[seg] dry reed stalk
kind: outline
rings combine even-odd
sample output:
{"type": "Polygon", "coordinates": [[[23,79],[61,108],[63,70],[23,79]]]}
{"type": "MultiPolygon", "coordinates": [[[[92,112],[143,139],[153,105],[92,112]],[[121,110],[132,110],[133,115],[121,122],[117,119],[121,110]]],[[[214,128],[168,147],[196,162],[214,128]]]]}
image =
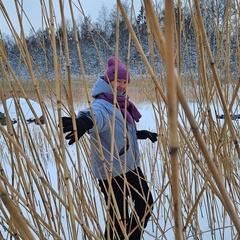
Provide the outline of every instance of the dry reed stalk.
{"type": "MultiPolygon", "coordinates": [[[[85,77],[83,64],[82,59],[80,52],[79,46],[77,49],[78,49],[78,54],[80,62],[81,69],[83,74],[84,83],[85,91],[87,95],[88,102],[90,109],[91,113],[92,112],[91,105],[90,97],[89,97],[87,93],[88,93],[87,88],[87,81],[85,77]]],[[[100,152],[100,157],[101,155],[103,160],[104,159],[103,156],[102,150],[100,149],[102,149],[99,137],[99,134],[97,134],[97,141],[99,146],[100,152]]],[[[77,32],[75,27],[74,30],[75,34],[76,32],[75,36],[77,39],[77,32]]],[[[96,124],[94,123],[94,127],[96,132],[98,132],[96,128],[96,124]]],[[[104,162],[104,164],[105,172],[107,173],[106,167],[104,162]]],[[[109,188],[110,192],[111,195],[114,195],[111,192],[112,192],[111,188],[109,188]]],[[[92,113],[93,119],[93,123],[94,121],[95,122],[93,114],[92,113]]],[[[110,182],[111,177],[108,177],[108,178],[110,182]]],[[[72,106],[73,106],[72,102],[72,98],[71,101],[72,106]]],[[[107,207],[109,208],[109,207],[110,202],[107,207]]],[[[73,18],[73,13],[72,15],[72,20],[73,18]]],[[[80,156],[77,158],[80,159],[80,156]]],[[[80,162],[79,165],[80,166],[81,166],[80,162]]],[[[73,109],[73,108],[74,107],[70,108],[73,109]]],[[[75,137],[76,139],[76,134],[75,137]]],[[[81,169],[80,172],[81,174],[81,169]]],[[[76,42],[78,42],[77,40],[76,42]]]]}
{"type": "MultiPolygon", "coordinates": [[[[43,180],[43,177],[42,179],[41,175],[31,162],[30,160],[24,152],[20,146],[20,145],[17,144],[9,133],[7,133],[5,129],[4,129],[2,125],[0,125],[0,129],[2,133],[6,136],[13,145],[17,153],[19,152],[24,158],[26,161],[28,166],[31,166],[31,171],[34,171],[37,175],[39,178],[43,180]]],[[[10,212],[12,217],[21,224],[24,224],[20,221],[17,211],[15,216],[12,212],[13,211],[8,211],[10,212]]],[[[18,165],[20,168],[21,164],[21,163],[20,160],[18,165]]],[[[21,176],[25,175],[23,173],[21,174],[20,172],[20,176],[21,176]]],[[[21,233],[21,228],[20,230],[18,226],[18,229],[21,233]]],[[[27,235],[27,232],[28,231],[24,230],[26,233],[27,235]]],[[[25,235],[21,236],[24,238],[25,235]]],[[[47,183],[44,180],[45,184],[47,183]]],[[[25,189],[28,189],[26,186],[25,189]]],[[[32,204],[28,205],[31,206],[32,206],[32,204]]],[[[25,193],[28,194],[28,192],[25,193]]],[[[2,196],[5,197],[5,195],[2,196]]],[[[20,154],[16,154],[18,155],[20,154]]],[[[49,185],[48,183],[47,185],[49,185]]],[[[25,229],[25,227],[23,228],[25,229]]],[[[32,239],[34,239],[33,237],[32,239]]]]}
{"type": "Polygon", "coordinates": [[[7,111],[6,110],[6,112],[7,112],[7,111]]]}
{"type": "Polygon", "coordinates": [[[220,83],[219,77],[218,76],[216,67],[215,63],[209,43],[207,37],[205,28],[203,24],[201,12],[199,2],[196,0],[194,0],[198,22],[199,25],[202,33],[206,49],[207,55],[208,53],[209,60],[213,74],[216,85],[223,108],[224,113],[226,116],[226,120],[229,126],[230,131],[233,138],[233,141],[235,145],[238,156],[240,159],[240,152],[239,145],[234,128],[233,129],[232,121],[228,112],[227,106],[225,100],[220,83]]]}
{"type": "Polygon", "coordinates": [[[25,221],[18,211],[15,206],[10,199],[8,194],[0,182],[0,195],[3,202],[6,207],[11,215],[12,218],[17,227],[18,231],[19,231],[21,236],[25,239],[35,239],[28,227],[25,221]]]}
{"type": "Polygon", "coordinates": [[[12,141],[11,140],[11,142],[12,142],[12,141]]]}
{"type": "MultiPolygon", "coordinates": [[[[60,87],[60,83],[58,75],[59,71],[59,66],[57,54],[56,49],[55,34],[54,21],[53,4],[51,0],[49,1],[50,21],[50,28],[52,39],[53,59],[54,68],[55,82],[56,92],[57,106],[57,110],[59,118],[60,119],[61,119],[61,102],[60,87]]],[[[64,171],[64,180],[66,187],[69,206],[69,210],[71,222],[71,235],[73,239],[77,239],[77,234],[74,216],[73,203],[73,201],[70,188],[69,178],[69,174],[67,165],[65,155],[63,154],[62,162],[64,171]]],[[[64,149],[64,145],[63,138],[61,138],[61,144],[63,152],[64,153],[64,149]]],[[[60,120],[60,128],[62,129],[62,123],[60,120]]],[[[76,129],[76,124],[75,127],[76,129]]]]}
{"type": "MultiPolygon", "coordinates": [[[[129,28],[129,30],[136,45],[140,53],[141,54],[145,64],[147,65],[147,67],[151,74],[153,80],[155,80],[154,83],[155,83],[157,88],[161,94],[161,97],[162,95],[163,99],[166,99],[161,89],[158,84],[154,75],[154,73],[151,68],[147,61],[147,60],[144,59],[144,54],[141,53],[143,53],[141,47],[138,42],[137,38],[136,38],[134,33],[133,32],[132,28],[127,19],[127,17],[121,4],[119,0],[118,3],[119,5],[126,22],[129,28]]],[[[178,220],[180,219],[179,217],[179,213],[177,213],[177,217],[178,219],[177,221],[179,225],[180,227],[181,225],[181,219],[179,224],[178,220]]],[[[181,234],[177,237],[180,237],[181,239],[182,233],[178,233],[181,232],[181,227],[179,232],[179,227],[177,234],[181,234]]],[[[178,191],[176,196],[174,192],[174,194],[178,199],[180,198],[178,193],[178,191]]],[[[145,8],[147,4],[145,2],[145,8]]],[[[154,29],[154,26],[153,27],[154,29]]]]}
{"type": "MultiPolygon", "coordinates": [[[[69,52],[68,45],[67,30],[66,32],[65,18],[64,13],[63,2],[60,1],[61,14],[62,22],[62,28],[64,39],[65,52],[65,56],[67,56],[66,64],[67,72],[67,78],[69,89],[69,100],[69,104],[70,112],[72,117],[75,118],[73,103],[72,88],[71,82],[70,63],[69,52]]],[[[84,185],[82,181],[82,177],[79,178],[80,186],[80,190],[78,191],[79,195],[80,200],[81,198],[81,203],[86,206],[86,202],[84,202],[84,195],[83,188],[84,190],[84,185]]],[[[75,22],[74,19],[74,15],[72,9],[72,4],[70,0],[69,2],[70,9],[71,11],[72,21],[75,22]]],[[[81,209],[83,213],[83,214],[82,218],[85,219],[87,218],[87,214],[84,206],[81,209]]],[[[79,168],[78,172],[82,174],[81,165],[82,164],[78,164],[78,168],[79,168]]],[[[78,159],[80,159],[80,155],[79,151],[77,151],[78,157],[78,159]]],[[[88,228],[89,226],[86,220],[86,224],[88,228]]],[[[88,99],[90,98],[87,95],[88,99]]],[[[75,137],[76,139],[76,135],[75,133],[75,137]]]]}
{"type": "Polygon", "coordinates": [[[130,33],[135,44],[136,45],[139,52],[142,57],[142,59],[155,85],[157,90],[160,94],[164,101],[165,102],[166,102],[166,98],[160,86],[152,69],[151,66],[147,60],[144,53],[142,48],[135,34],[130,22],[120,1],[121,0],[117,0],[117,2],[121,11],[122,14],[126,23],[130,33]]]}
{"type": "MultiPolygon", "coordinates": [[[[228,111],[231,112],[232,110],[232,109],[234,102],[236,102],[237,99],[240,86],[240,77],[239,79],[233,94],[232,97],[232,99],[229,105],[228,111]]],[[[224,134],[226,134],[226,130],[227,122],[225,121],[220,134],[219,133],[220,138],[219,136],[219,142],[217,146],[216,152],[218,153],[220,149],[221,145],[220,145],[222,141],[224,138],[224,134]]]]}
{"type": "MultiPolygon", "coordinates": [[[[85,75],[84,72],[84,68],[81,54],[80,49],[80,47],[78,43],[78,36],[76,27],[75,22],[73,16],[73,12],[71,7],[71,13],[71,14],[74,25],[74,31],[76,42],[78,57],[80,62],[81,70],[83,74],[83,79],[84,87],[87,99],[88,104],[89,104],[90,111],[92,114],[91,102],[90,98],[88,94],[87,80],[85,75]]],[[[97,144],[99,148],[99,153],[102,159],[104,160],[101,143],[100,144],[100,140],[97,128],[96,129],[95,119],[92,113],[93,118],[94,128],[97,134],[96,133],[97,139],[97,144]]],[[[107,172],[105,163],[103,163],[105,170],[106,174],[107,172]]],[[[77,151],[78,153],[78,158],[79,160],[81,159],[79,155],[79,151],[77,151]]],[[[73,99],[70,104],[73,106],[73,99]]],[[[79,161],[79,168],[81,165],[81,163],[79,161]]],[[[81,169],[79,172],[81,178],[81,169]]],[[[72,106],[71,109],[73,109],[72,106]]],[[[71,6],[71,4],[69,5],[71,6]]],[[[87,161],[89,161],[88,159],[87,161]]],[[[76,139],[76,136],[75,137],[76,139]]],[[[86,146],[86,143],[85,144],[86,146]]]]}
{"type": "Polygon", "coordinates": [[[167,98],[168,114],[169,136],[170,151],[171,167],[172,170],[171,175],[171,182],[173,201],[174,210],[175,228],[175,234],[176,238],[180,240],[183,239],[182,225],[181,206],[181,202],[179,174],[178,151],[178,132],[177,134],[178,122],[177,118],[178,114],[177,89],[175,70],[174,63],[175,62],[174,53],[174,5],[173,1],[167,0],[165,2],[165,22],[166,40],[168,44],[168,54],[165,55],[167,90],[167,98]]]}
{"type": "MultiPolygon", "coordinates": [[[[220,177],[219,176],[218,172],[215,167],[214,163],[212,161],[208,151],[205,144],[202,139],[197,126],[193,117],[186,101],[180,87],[179,83],[177,83],[178,93],[178,97],[188,119],[192,127],[192,129],[196,139],[198,142],[204,156],[208,164],[209,168],[213,175],[221,193],[222,193],[225,207],[228,211],[229,214],[235,225],[239,232],[239,222],[232,206],[232,204],[229,198],[225,188],[220,177]]],[[[155,31],[157,31],[156,36],[157,43],[160,51],[162,55],[165,62],[164,55],[165,57],[164,51],[165,41],[163,37],[161,37],[161,32],[159,31],[158,24],[156,20],[154,11],[151,7],[151,3],[145,2],[145,7],[149,4],[150,9],[146,9],[147,13],[147,16],[149,16],[151,20],[152,26],[155,31]]],[[[140,53],[141,53],[141,48],[137,41],[131,28],[130,24],[128,24],[129,30],[132,35],[134,41],[140,53]]],[[[121,10],[125,19],[126,23],[128,20],[125,13],[124,15],[124,9],[122,8],[121,10]]],[[[149,65],[144,61],[146,65],[147,69],[149,69],[149,65]]],[[[121,7],[121,4],[118,0],[118,3],[121,7]]],[[[151,67],[150,69],[150,74],[151,72],[151,67]]],[[[144,56],[141,57],[144,59],[144,56]]],[[[153,78],[154,80],[154,75],[153,78]]]]}
{"type": "MultiPolygon", "coordinates": [[[[104,163],[104,159],[102,148],[98,132],[98,130],[96,127],[95,118],[94,118],[92,109],[91,104],[91,100],[89,95],[87,81],[84,69],[83,61],[82,59],[80,47],[79,42],[76,25],[75,22],[72,7],[72,5],[69,0],[70,10],[71,8],[71,14],[73,25],[74,34],[76,43],[77,51],[81,69],[82,73],[83,81],[84,91],[86,95],[88,105],[93,118],[94,127],[95,133],[96,131],[97,143],[99,148],[99,152],[100,156],[104,163]]],[[[107,170],[105,169],[106,174],[107,172],[107,170]]],[[[104,165],[104,169],[105,167],[106,168],[105,164],[104,165]]],[[[73,105],[73,102],[70,103],[73,105]]]]}
{"type": "Polygon", "coordinates": [[[188,105],[185,101],[184,103],[184,98],[183,94],[180,90],[180,88],[178,88],[178,96],[180,101],[182,105],[185,109],[185,112],[191,124],[192,130],[200,147],[205,158],[208,164],[209,169],[213,175],[213,176],[220,191],[222,195],[222,197],[223,203],[229,214],[231,218],[239,232],[240,234],[240,228],[239,221],[236,215],[236,213],[229,198],[228,194],[225,187],[224,186],[221,178],[218,171],[215,166],[214,162],[211,159],[210,155],[202,138],[198,129],[198,127],[195,122],[194,118],[192,118],[190,108],[189,110],[188,105]]]}
{"type": "MultiPolygon", "coordinates": [[[[19,124],[17,128],[12,126],[10,117],[7,113],[7,126],[8,136],[0,129],[4,143],[11,154],[9,160],[1,154],[3,162],[8,161],[12,169],[12,180],[1,173],[1,180],[10,193],[12,200],[19,210],[22,208],[27,211],[30,218],[28,227],[38,236],[43,236],[46,232],[57,239],[70,237],[72,229],[66,189],[64,185],[64,172],[62,160],[64,154],[68,158],[69,176],[69,183],[73,200],[74,218],[76,222],[76,230],[80,225],[85,238],[101,239],[103,235],[98,217],[99,207],[89,200],[97,198],[92,187],[96,187],[97,183],[93,180],[92,186],[88,185],[93,178],[91,171],[88,176],[82,166],[84,160],[87,169],[92,169],[89,163],[88,142],[85,138],[76,145],[76,151],[81,151],[81,155],[72,155],[66,147],[59,144],[58,115],[51,116],[51,112],[43,105],[43,110],[46,117],[46,128],[41,126],[36,132],[40,135],[32,135],[32,129],[25,123],[22,110],[18,103],[19,94],[29,99],[29,94],[20,79],[13,74],[6,55],[2,49],[2,52],[6,57],[0,58],[2,70],[5,61],[7,65],[7,71],[3,78],[4,82],[1,97],[5,110],[8,91],[3,91],[8,83],[11,97],[14,97],[19,117],[19,124]],[[42,164],[50,159],[43,160],[45,150],[50,154],[58,170],[58,186],[57,190],[52,186],[53,177],[47,171],[42,164]],[[44,145],[35,141],[41,134],[44,145]],[[63,221],[62,215],[66,216],[66,222],[63,221]],[[64,224],[68,226],[69,230],[64,229],[64,224]]],[[[221,215],[215,195],[223,202],[225,202],[209,170],[201,159],[203,155],[193,133],[189,128],[188,119],[182,110],[180,114],[182,124],[178,127],[181,139],[178,154],[179,160],[180,188],[183,204],[184,236],[200,238],[206,231],[201,228],[197,213],[204,214],[207,208],[207,223],[213,227],[212,232],[214,237],[218,231],[224,240],[224,228],[232,228],[232,240],[234,236],[234,226],[230,226],[227,222],[220,222],[228,216],[226,212],[221,215]]],[[[219,121],[215,123],[210,112],[206,114],[204,102],[206,101],[208,110],[211,103],[217,110],[216,86],[205,77],[199,83],[204,85],[199,88],[191,75],[191,89],[199,108],[195,117],[200,115],[198,125],[202,130],[201,136],[209,148],[209,152],[216,147],[214,151],[218,156],[218,162],[215,162],[220,170],[230,197],[237,212],[239,195],[238,184],[238,174],[239,164],[234,160],[230,162],[235,156],[232,152],[232,140],[230,135],[222,139],[223,147],[217,142],[222,133],[226,131],[219,121]]],[[[152,219],[152,228],[155,233],[145,232],[152,238],[168,239],[167,234],[175,227],[172,219],[174,211],[169,193],[169,180],[171,176],[171,167],[168,161],[168,152],[169,140],[159,136],[160,142],[153,154],[146,150],[142,155],[142,164],[144,169],[151,169],[151,181],[156,197],[155,208],[152,219]],[[164,222],[160,224],[159,219],[164,216],[164,222]],[[148,161],[144,161],[145,157],[148,161]]],[[[144,60],[154,82],[157,82],[156,93],[150,93],[143,89],[148,101],[152,103],[159,133],[165,134],[168,130],[165,118],[166,112],[166,105],[162,106],[161,99],[167,100],[163,91],[165,84],[155,77],[155,63],[148,64],[142,51],[144,60]]],[[[228,110],[232,109],[233,100],[238,101],[237,92],[237,87],[231,95],[230,88],[223,86],[223,93],[228,110]]],[[[6,209],[1,207],[4,213],[1,217],[6,225],[2,227],[12,234],[19,230],[11,224],[6,209]],[[6,227],[8,222],[9,229],[6,227]]],[[[49,93],[54,94],[50,101],[54,110],[58,104],[55,100],[55,90],[48,79],[44,77],[49,93]]],[[[208,70],[204,57],[204,53],[199,47],[198,54],[199,58],[202,62],[199,72],[204,76],[208,70]]],[[[62,110],[67,109],[67,114],[74,104],[66,89],[65,91],[66,98],[68,102],[67,108],[62,101],[62,110]]],[[[18,42],[22,58],[26,51],[17,33],[15,33],[15,38],[18,42]]],[[[202,44],[201,36],[195,23],[196,46],[202,44]]],[[[33,80],[33,89],[41,95],[37,100],[42,101],[42,93],[39,84],[37,90],[33,80]]],[[[220,50],[225,29],[223,25],[223,31],[219,35],[218,45],[220,50]]],[[[96,195],[100,194],[102,211],[104,211],[104,200],[101,196],[101,192],[96,188],[96,195]]],[[[231,24],[226,10],[224,19],[228,21],[230,29],[231,24]]],[[[65,88],[61,72],[59,84],[65,88]]],[[[228,60],[223,70],[229,72],[228,60]]],[[[216,62],[220,61],[220,51],[218,55],[216,62]]],[[[63,102],[64,97],[61,93],[60,98],[63,102]]],[[[46,12],[43,17],[48,20],[46,12]]],[[[61,51],[62,56],[68,53],[61,51]]],[[[149,35],[149,43],[153,40],[149,35]]],[[[88,91],[88,85],[83,89],[88,91]]],[[[150,43],[150,50],[154,43],[150,43]]],[[[44,1],[41,6],[44,10],[44,1]]],[[[237,131],[237,122],[234,126],[237,131]]],[[[14,33],[14,28],[9,25],[14,33]]],[[[60,41],[66,41],[63,37],[60,41]]],[[[72,84],[72,80],[66,84],[72,84]]],[[[137,89],[145,87],[137,86],[137,89]]]]}
{"type": "MultiPolygon", "coordinates": [[[[191,114],[192,116],[190,109],[188,109],[188,105],[185,100],[178,82],[178,95],[180,102],[181,103],[190,122],[193,130],[193,132],[206,159],[210,170],[211,171],[220,190],[223,196],[224,204],[229,213],[229,214],[239,232],[240,228],[239,221],[235,213],[235,211],[229,198],[225,188],[220,177],[219,176],[218,172],[215,167],[214,163],[213,163],[204,143],[202,139],[198,130],[198,126],[194,123],[196,121],[192,118],[191,114]]],[[[153,22],[156,23],[156,22],[157,21],[153,22]]],[[[230,116],[229,119],[230,121],[230,116]]]]}
{"type": "MultiPolygon", "coordinates": [[[[52,236],[57,239],[61,239],[61,238],[54,230],[50,225],[46,224],[45,220],[41,217],[33,207],[29,206],[29,204],[14,187],[8,182],[7,181],[5,177],[1,177],[2,182],[4,183],[7,188],[11,191],[11,196],[16,196],[17,200],[15,198],[14,200],[18,201],[20,206],[21,204],[26,207],[25,208],[29,207],[29,213],[34,213],[34,218],[36,218],[36,220],[40,221],[42,225],[47,228],[50,233],[51,231],[52,236]]],[[[43,234],[38,233],[34,227],[29,224],[29,228],[40,238],[44,238],[43,235],[43,234]]],[[[33,177],[34,179],[34,175],[32,175],[33,177]]],[[[23,220],[26,221],[26,219],[23,220]]],[[[41,229],[38,230],[41,231],[41,229]]],[[[24,217],[23,215],[22,217],[24,217]]]]}

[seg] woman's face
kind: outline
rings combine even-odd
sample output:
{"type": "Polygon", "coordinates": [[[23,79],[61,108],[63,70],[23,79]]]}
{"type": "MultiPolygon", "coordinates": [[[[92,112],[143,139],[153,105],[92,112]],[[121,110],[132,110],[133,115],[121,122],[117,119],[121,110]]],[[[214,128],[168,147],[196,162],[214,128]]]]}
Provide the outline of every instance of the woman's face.
{"type": "Polygon", "coordinates": [[[114,82],[116,81],[111,81],[110,83],[112,87],[117,89],[117,90],[120,94],[124,94],[126,91],[126,87],[127,81],[124,79],[118,79],[116,83],[114,82]]]}

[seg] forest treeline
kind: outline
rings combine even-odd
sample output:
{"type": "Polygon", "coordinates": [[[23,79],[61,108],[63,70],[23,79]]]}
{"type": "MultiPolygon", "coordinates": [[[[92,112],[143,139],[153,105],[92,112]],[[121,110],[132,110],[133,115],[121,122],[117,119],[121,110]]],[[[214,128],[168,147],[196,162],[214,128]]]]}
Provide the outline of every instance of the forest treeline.
{"type": "MultiPolygon", "coordinates": [[[[84,65],[85,74],[90,75],[103,74],[103,67],[100,63],[105,64],[109,56],[114,55],[116,48],[116,7],[109,10],[104,4],[99,11],[99,15],[96,22],[92,22],[90,17],[80,17],[75,21],[78,40],[77,43],[72,22],[66,15],[66,22],[71,75],[76,76],[82,75],[77,50],[77,44],[79,44],[84,65]]],[[[203,20],[212,52],[219,70],[224,76],[224,72],[227,68],[233,75],[237,74],[239,62],[238,58],[239,40],[239,10],[235,4],[228,4],[232,1],[222,0],[212,0],[210,1],[201,1],[201,7],[203,20]]],[[[180,58],[180,61],[176,61],[176,64],[182,74],[190,73],[194,75],[198,74],[199,56],[198,52],[200,38],[198,26],[193,7],[186,4],[175,5],[176,58],[180,58]],[[180,66],[177,62],[181,62],[180,66]]],[[[32,59],[33,66],[36,76],[43,76],[52,78],[54,76],[53,65],[53,45],[51,39],[49,28],[32,31],[25,38],[28,49],[32,59]]],[[[125,64],[130,50],[130,69],[133,74],[140,74],[145,72],[145,68],[137,49],[132,41],[129,43],[129,32],[122,16],[120,14],[119,25],[119,56],[125,64]]],[[[147,26],[143,6],[138,13],[133,14],[129,5],[125,2],[124,6],[127,14],[132,21],[132,26],[142,46],[144,52],[150,62],[152,58],[149,45],[153,37],[151,34],[151,28],[147,26]]],[[[4,34],[3,41],[6,55],[9,62],[16,75],[22,78],[27,78],[29,74],[24,62],[23,54],[20,53],[19,44],[11,35],[4,34]]],[[[63,31],[60,23],[55,29],[56,48],[63,75],[65,74],[66,52],[64,44],[63,31]]],[[[163,65],[157,48],[154,46],[154,56],[156,67],[156,72],[161,73],[163,69],[163,65]]],[[[164,33],[164,9],[162,5],[157,6],[159,23],[164,33]]]]}

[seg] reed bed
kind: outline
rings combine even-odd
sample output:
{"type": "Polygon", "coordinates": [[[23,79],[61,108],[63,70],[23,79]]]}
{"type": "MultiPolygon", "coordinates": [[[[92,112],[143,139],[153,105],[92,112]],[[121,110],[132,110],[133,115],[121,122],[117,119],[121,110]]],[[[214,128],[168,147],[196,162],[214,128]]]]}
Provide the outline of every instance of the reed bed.
{"type": "MultiPolygon", "coordinates": [[[[153,1],[145,0],[144,5],[146,20],[149,27],[149,45],[157,47],[164,71],[159,76],[153,67],[157,62],[150,64],[133,29],[120,0],[117,0],[117,21],[121,13],[129,29],[130,39],[136,46],[145,65],[148,74],[135,76],[127,90],[132,99],[138,106],[143,115],[143,119],[138,127],[158,131],[158,144],[153,144],[146,141],[139,142],[141,151],[141,163],[154,195],[154,208],[151,219],[144,234],[144,239],[239,239],[240,230],[239,213],[240,194],[239,187],[239,120],[231,119],[230,114],[239,113],[239,78],[231,73],[229,64],[224,65],[225,78],[216,70],[222,57],[227,64],[230,57],[227,42],[222,41],[222,35],[229,37],[228,27],[233,29],[238,28],[233,23],[239,22],[239,1],[227,1],[227,4],[235,6],[236,15],[226,10],[223,21],[227,23],[217,37],[220,51],[215,60],[212,54],[201,16],[199,1],[176,2],[169,0],[165,1],[166,10],[166,26],[164,35],[159,23],[153,1]],[[185,36],[180,24],[177,29],[174,16],[174,5],[185,4],[190,7],[195,34],[199,65],[197,75],[190,71],[181,75],[181,57],[178,53],[180,46],[179,39],[185,36]],[[219,119],[215,115],[225,113],[225,119],[219,119]],[[175,70],[175,62],[179,66],[175,70]]],[[[8,24],[31,78],[24,80],[17,76],[11,67],[2,42],[0,48],[0,62],[2,73],[0,92],[0,99],[6,114],[6,126],[0,125],[0,197],[0,239],[104,239],[104,222],[107,218],[106,206],[100,190],[91,170],[88,135],[84,136],[78,143],[70,147],[65,142],[59,119],[63,116],[69,115],[74,116],[78,110],[91,106],[91,88],[94,83],[94,77],[85,75],[80,46],[78,45],[78,59],[82,72],[82,77],[71,76],[63,2],[59,0],[62,20],[63,40],[66,59],[66,73],[63,78],[53,36],[51,40],[54,58],[53,62],[55,72],[54,79],[36,78],[32,66],[32,57],[29,53],[24,38],[24,30],[21,24],[21,9],[19,3],[15,2],[21,28],[21,35],[16,32],[1,0],[0,8],[8,24]],[[24,110],[19,103],[19,98],[25,98],[37,120],[37,115],[29,100],[33,99],[40,104],[45,124],[28,124],[24,117],[24,110]],[[12,124],[6,105],[6,99],[12,97],[17,110],[17,124],[12,124]]],[[[42,16],[54,37],[54,6],[52,1],[40,1],[42,6],[42,16]]],[[[75,22],[72,21],[76,42],[78,43],[75,22]]],[[[239,72],[239,59],[236,59],[235,73],[239,72]]],[[[72,2],[68,1],[73,20],[72,2]]],[[[79,12],[85,14],[79,2],[79,12]]]]}

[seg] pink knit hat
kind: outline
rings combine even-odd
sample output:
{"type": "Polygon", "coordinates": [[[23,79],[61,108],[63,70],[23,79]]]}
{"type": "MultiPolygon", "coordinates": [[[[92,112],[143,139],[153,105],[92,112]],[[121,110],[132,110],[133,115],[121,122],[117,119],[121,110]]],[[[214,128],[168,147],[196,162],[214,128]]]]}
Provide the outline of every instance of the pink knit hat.
{"type": "MultiPolygon", "coordinates": [[[[108,67],[106,72],[104,76],[104,80],[108,82],[109,81],[114,81],[115,69],[115,65],[116,61],[115,57],[110,57],[108,60],[108,67]]],[[[118,79],[124,79],[128,80],[128,84],[130,81],[130,75],[128,71],[127,70],[126,66],[119,60],[118,61],[117,78],[118,79]]]]}

